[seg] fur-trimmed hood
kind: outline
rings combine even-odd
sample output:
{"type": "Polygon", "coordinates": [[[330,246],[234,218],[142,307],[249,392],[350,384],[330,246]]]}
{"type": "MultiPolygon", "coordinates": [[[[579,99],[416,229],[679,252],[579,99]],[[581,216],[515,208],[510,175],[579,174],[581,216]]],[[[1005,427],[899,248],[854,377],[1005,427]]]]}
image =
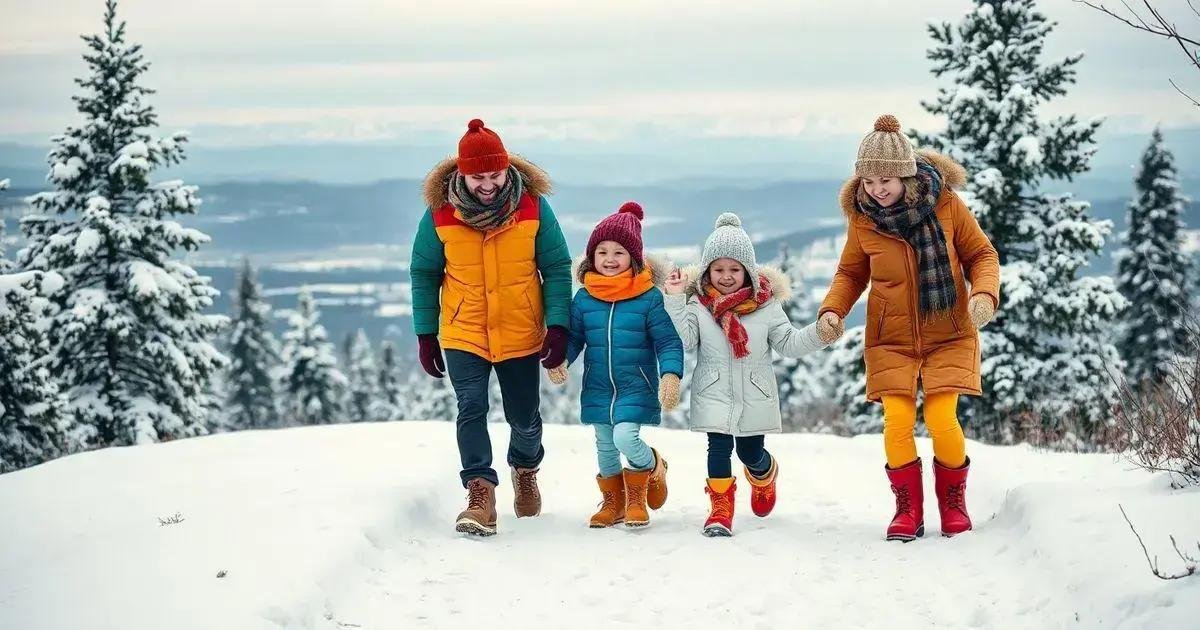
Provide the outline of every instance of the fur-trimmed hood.
{"type": "MultiPolygon", "coordinates": [[[[669,260],[647,253],[643,255],[646,268],[650,270],[651,276],[654,286],[661,288],[673,269],[673,265],[669,260]]],[[[589,270],[586,265],[587,259],[586,254],[577,258],[573,265],[573,276],[578,283],[582,285],[583,283],[584,274],[589,270]]]]}
{"type": "MultiPolygon", "coordinates": [[[[773,296],[781,302],[786,302],[792,295],[792,286],[785,273],[776,267],[770,265],[758,264],[758,273],[766,277],[771,286],[773,296]]],[[[703,279],[703,270],[697,265],[689,265],[681,268],[681,272],[690,280],[686,287],[685,295],[690,298],[700,293],[703,279]]]]}
{"type": "MultiPolygon", "coordinates": [[[[438,163],[426,176],[423,187],[423,198],[428,207],[435,210],[445,205],[448,200],[448,176],[457,169],[455,157],[448,157],[438,163]]],[[[509,154],[510,162],[521,174],[524,180],[525,191],[535,198],[542,195],[548,195],[552,193],[552,183],[547,173],[535,164],[516,154],[509,154]]]]}
{"type": "MultiPolygon", "coordinates": [[[[942,177],[943,183],[943,191],[961,189],[967,181],[967,173],[965,168],[949,157],[931,149],[917,149],[916,154],[918,159],[922,159],[934,167],[942,177]]],[[[855,197],[861,181],[861,177],[855,176],[844,182],[839,194],[839,204],[846,217],[852,219],[859,213],[855,197]]]]}

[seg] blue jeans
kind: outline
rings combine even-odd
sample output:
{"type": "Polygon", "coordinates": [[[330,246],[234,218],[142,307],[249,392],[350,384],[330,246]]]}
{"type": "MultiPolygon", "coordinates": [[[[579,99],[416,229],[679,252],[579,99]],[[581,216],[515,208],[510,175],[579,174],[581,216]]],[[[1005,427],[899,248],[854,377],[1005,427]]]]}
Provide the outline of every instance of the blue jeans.
{"type": "Polygon", "coordinates": [[[648,470],[654,466],[654,455],[651,449],[640,437],[641,425],[631,422],[622,422],[615,426],[603,424],[593,425],[595,430],[597,455],[600,477],[611,477],[622,472],[621,455],[623,454],[633,470],[648,470]]]}

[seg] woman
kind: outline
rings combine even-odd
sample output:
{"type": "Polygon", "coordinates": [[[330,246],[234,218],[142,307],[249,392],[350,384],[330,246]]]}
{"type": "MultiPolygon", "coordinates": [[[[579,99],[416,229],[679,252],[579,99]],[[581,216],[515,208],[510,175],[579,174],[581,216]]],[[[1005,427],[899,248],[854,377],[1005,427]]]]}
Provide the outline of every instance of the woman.
{"type": "Polygon", "coordinates": [[[865,348],[868,399],[883,403],[886,469],[896,501],[896,511],[887,531],[887,540],[910,541],[924,534],[922,470],[913,435],[918,388],[924,391],[925,422],[933,442],[935,485],[943,535],[950,536],[972,529],[964,492],[970,463],[956,412],[959,395],[981,395],[979,328],[991,320],[999,303],[999,265],[996,251],[956,192],[966,181],[965,169],[947,157],[929,150],[915,151],[893,116],[883,115],[860,144],[855,175],[843,186],[839,200],[849,223],[847,239],[835,277],[820,310],[820,325],[827,330],[840,330],[846,316],[869,283],[865,348]]]}

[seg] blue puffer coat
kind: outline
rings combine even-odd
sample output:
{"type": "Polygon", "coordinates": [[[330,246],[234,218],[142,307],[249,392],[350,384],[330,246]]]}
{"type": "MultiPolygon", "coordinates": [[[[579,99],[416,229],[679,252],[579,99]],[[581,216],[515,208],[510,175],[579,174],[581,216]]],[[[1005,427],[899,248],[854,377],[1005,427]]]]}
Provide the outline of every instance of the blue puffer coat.
{"type": "Polygon", "coordinates": [[[664,306],[663,293],[655,287],[636,297],[612,303],[596,299],[584,288],[579,289],[572,302],[567,361],[573,363],[582,352],[584,356],[584,373],[581,400],[581,421],[586,424],[613,424],[631,422],[647,425],[659,425],[662,411],[658,400],[659,376],[671,373],[683,377],[683,344],[664,306]]]}

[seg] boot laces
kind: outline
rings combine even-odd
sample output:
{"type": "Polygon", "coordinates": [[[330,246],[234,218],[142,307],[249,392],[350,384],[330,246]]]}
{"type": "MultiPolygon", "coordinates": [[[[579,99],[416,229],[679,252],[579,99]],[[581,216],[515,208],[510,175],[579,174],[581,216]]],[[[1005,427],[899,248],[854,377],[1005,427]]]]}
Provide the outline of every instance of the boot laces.
{"type": "Polygon", "coordinates": [[[733,505],[731,498],[728,494],[722,493],[718,493],[708,488],[711,500],[711,513],[710,518],[721,518],[728,519],[732,517],[733,505]]]}
{"type": "Polygon", "coordinates": [[[643,484],[641,485],[635,485],[627,486],[626,490],[628,502],[638,504],[645,500],[648,488],[648,484],[643,484]]]}
{"type": "Polygon", "coordinates": [[[964,500],[965,484],[953,484],[947,487],[947,493],[946,502],[949,507],[960,510],[964,510],[964,500]]]}
{"type": "Polygon", "coordinates": [[[911,512],[912,500],[910,491],[908,487],[902,487],[893,485],[892,489],[896,497],[897,513],[906,513],[911,512]]]}
{"type": "Polygon", "coordinates": [[[752,500],[757,501],[765,501],[769,499],[770,493],[770,486],[759,486],[751,484],[752,486],[752,500]]]}
{"type": "Polygon", "coordinates": [[[487,501],[487,489],[485,485],[481,483],[478,483],[469,485],[468,494],[468,509],[485,509],[487,501]]]}
{"type": "Polygon", "coordinates": [[[517,484],[519,492],[524,495],[531,495],[537,492],[536,479],[536,470],[523,470],[517,472],[517,484]]]}

